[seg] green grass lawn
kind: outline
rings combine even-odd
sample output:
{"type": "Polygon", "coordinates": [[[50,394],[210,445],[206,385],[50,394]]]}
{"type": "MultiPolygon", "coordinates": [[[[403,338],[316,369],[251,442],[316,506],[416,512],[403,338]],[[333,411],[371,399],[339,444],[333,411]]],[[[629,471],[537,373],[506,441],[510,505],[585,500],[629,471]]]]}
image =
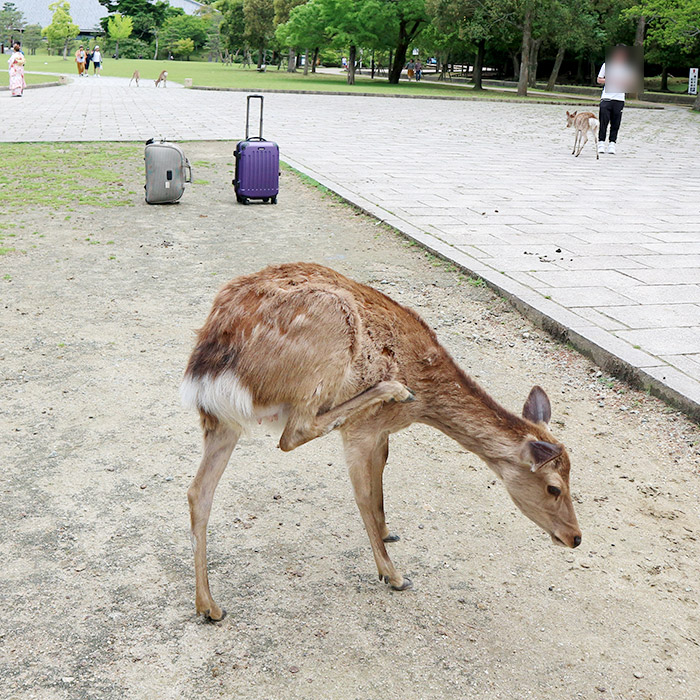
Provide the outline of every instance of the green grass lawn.
{"type": "MultiPolygon", "coordinates": [[[[25,82],[28,84],[36,84],[50,82],[56,82],[57,78],[56,77],[25,72],[25,82]]],[[[0,72],[0,79],[6,87],[8,83],[8,71],[6,70],[0,72]]]]}
{"type": "MultiPolygon", "coordinates": [[[[183,61],[123,59],[106,59],[103,66],[103,75],[130,78],[135,70],[139,71],[142,80],[155,79],[163,69],[167,70],[171,81],[182,83],[187,78],[192,78],[194,86],[226,87],[253,90],[303,90],[357,92],[368,92],[380,94],[394,94],[475,97],[490,99],[513,99],[517,96],[512,92],[495,89],[489,89],[476,94],[472,88],[464,85],[424,82],[417,83],[404,80],[398,85],[389,84],[386,77],[372,79],[365,75],[356,75],[356,86],[348,86],[344,75],[312,74],[304,76],[302,71],[291,73],[273,68],[264,73],[259,73],[255,68],[245,69],[237,65],[228,67],[221,64],[197,61],[183,61]]],[[[27,57],[27,70],[65,73],[69,75],[76,74],[75,63],[69,59],[65,61],[59,56],[36,55],[27,57]]],[[[572,97],[548,98],[553,100],[570,103],[572,97]]],[[[537,93],[533,93],[531,99],[538,99],[537,93]]]]}

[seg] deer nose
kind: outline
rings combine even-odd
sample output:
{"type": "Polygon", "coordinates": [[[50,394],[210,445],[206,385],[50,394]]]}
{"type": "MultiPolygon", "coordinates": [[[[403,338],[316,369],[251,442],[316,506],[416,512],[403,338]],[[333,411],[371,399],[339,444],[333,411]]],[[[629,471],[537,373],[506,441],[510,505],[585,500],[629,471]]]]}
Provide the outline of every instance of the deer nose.
{"type": "Polygon", "coordinates": [[[578,547],[581,543],[582,538],[581,537],[580,535],[576,535],[573,540],[573,544],[574,548],[578,547]]]}

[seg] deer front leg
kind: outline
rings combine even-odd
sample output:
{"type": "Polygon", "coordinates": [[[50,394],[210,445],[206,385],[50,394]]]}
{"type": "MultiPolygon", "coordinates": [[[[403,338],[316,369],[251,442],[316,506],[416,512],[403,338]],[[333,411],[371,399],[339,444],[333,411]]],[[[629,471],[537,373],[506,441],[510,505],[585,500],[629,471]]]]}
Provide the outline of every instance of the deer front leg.
{"type": "Polygon", "coordinates": [[[341,426],[353,415],[374,405],[391,401],[406,402],[414,400],[414,395],[410,390],[398,381],[383,381],[355,397],[322,414],[310,415],[302,409],[292,408],[278,446],[284,451],[290,451],[311,440],[324,435],[341,426]]]}
{"type": "Polygon", "coordinates": [[[410,580],[397,571],[387,552],[373,505],[372,480],[372,453],[377,444],[377,438],[373,433],[363,434],[364,430],[371,430],[371,428],[359,429],[354,427],[352,432],[343,434],[345,454],[356,502],[369,537],[380,579],[390,584],[394,590],[402,591],[410,588],[412,584],[410,580]]]}
{"type": "Polygon", "coordinates": [[[231,454],[241,434],[240,429],[218,423],[213,427],[205,428],[203,457],[198,471],[188,491],[188,498],[191,522],[191,533],[195,564],[196,592],[196,612],[216,621],[223,619],[226,613],[215,602],[210,593],[207,570],[206,531],[215,489],[226,467],[231,454]]]}
{"type": "Polygon", "coordinates": [[[579,136],[579,132],[575,129],[574,128],[575,133],[575,137],[574,146],[572,151],[572,155],[575,155],[576,150],[578,142],[579,136]]]}

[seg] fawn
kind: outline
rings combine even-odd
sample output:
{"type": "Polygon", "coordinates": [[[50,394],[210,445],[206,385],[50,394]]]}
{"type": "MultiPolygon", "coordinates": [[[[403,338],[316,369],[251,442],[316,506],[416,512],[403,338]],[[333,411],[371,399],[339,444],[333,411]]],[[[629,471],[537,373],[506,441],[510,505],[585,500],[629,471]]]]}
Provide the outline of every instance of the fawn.
{"type": "Polygon", "coordinates": [[[155,81],[154,80],[156,89],[162,81],[163,84],[163,88],[167,87],[167,78],[168,74],[166,70],[163,70],[155,81]]]}
{"type": "Polygon", "coordinates": [[[600,159],[596,145],[598,137],[599,121],[595,114],[588,112],[577,112],[569,113],[567,110],[567,128],[574,126],[575,132],[575,137],[574,148],[572,152],[577,158],[580,154],[582,149],[588,141],[588,133],[592,135],[596,159],[600,159]]]}
{"type": "Polygon", "coordinates": [[[130,78],[129,86],[131,86],[133,80],[136,82],[136,86],[139,87],[140,74],[138,70],[135,70],[133,73],[131,80],[130,78]]]}
{"type": "Polygon", "coordinates": [[[551,409],[546,393],[534,386],[519,417],[503,408],[459,368],[421,316],[380,292],[318,264],[294,263],[275,266],[232,280],[219,291],[187,365],[181,389],[183,404],[199,411],[204,438],[203,459],[188,492],[195,563],[197,613],[219,621],[225,614],[210,594],[207,571],[206,531],[215,489],[239,438],[248,427],[264,420],[275,421],[282,430],[278,446],[286,452],[337,428],[341,434],[355,498],[370,541],[380,579],[401,591],[412,583],[395,568],[384,544],[400,539],[386,527],[382,482],[390,435],[416,422],[434,426],[483,459],[502,481],[517,507],[562,546],[578,547],[581,536],[569,490],[570,461],[563,445],[555,440],[548,427],[551,409]]]}

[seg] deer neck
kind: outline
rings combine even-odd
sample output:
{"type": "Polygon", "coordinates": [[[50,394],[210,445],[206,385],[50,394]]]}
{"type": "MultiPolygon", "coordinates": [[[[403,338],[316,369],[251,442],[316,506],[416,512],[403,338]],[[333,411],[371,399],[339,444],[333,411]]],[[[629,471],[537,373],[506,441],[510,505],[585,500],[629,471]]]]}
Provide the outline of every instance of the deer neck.
{"type": "Polygon", "coordinates": [[[439,376],[430,381],[432,391],[428,390],[424,413],[423,422],[438,429],[481,458],[500,476],[505,466],[517,460],[524,439],[531,431],[531,426],[528,422],[508,411],[487,394],[474,380],[468,377],[448,355],[445,362],[440,369],[439,376]]]}

